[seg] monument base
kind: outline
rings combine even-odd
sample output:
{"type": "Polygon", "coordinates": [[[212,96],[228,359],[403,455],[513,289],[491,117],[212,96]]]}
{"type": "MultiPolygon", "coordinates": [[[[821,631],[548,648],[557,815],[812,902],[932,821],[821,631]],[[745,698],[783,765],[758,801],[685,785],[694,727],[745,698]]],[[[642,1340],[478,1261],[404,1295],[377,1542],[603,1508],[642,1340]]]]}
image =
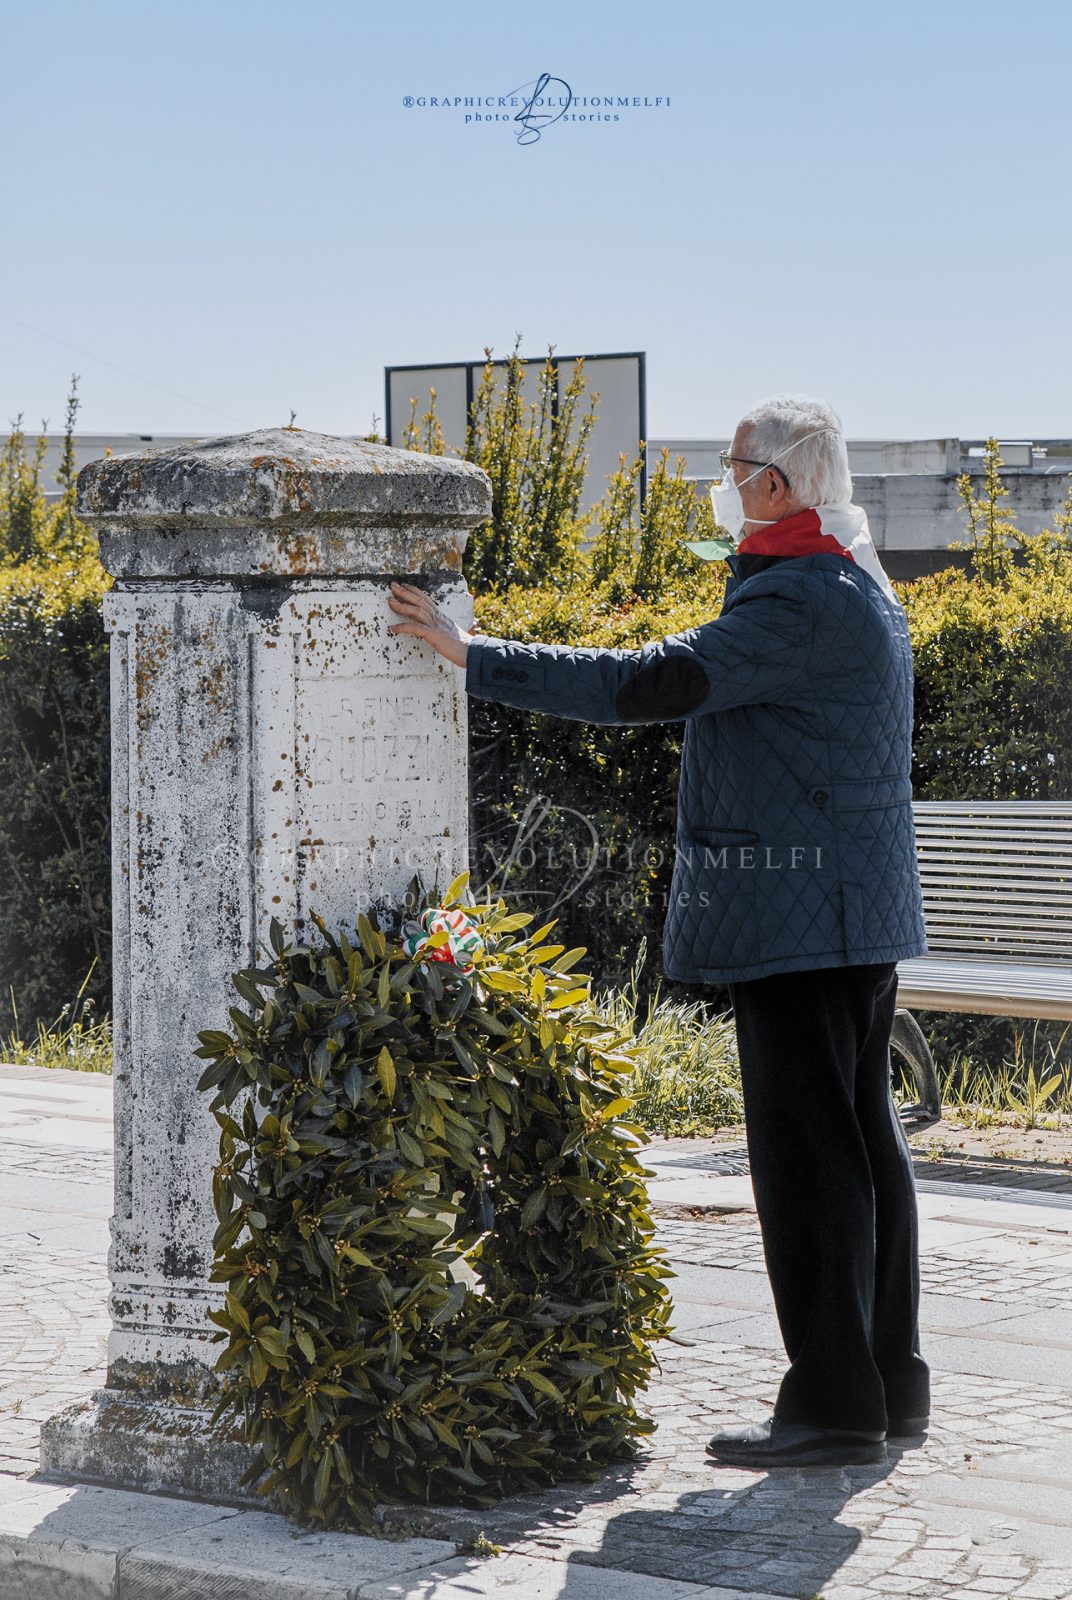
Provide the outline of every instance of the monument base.
{"type": "Polygon", "coordinates": [[[242,1439],[235,1422],[211,1424],[212,1407],[182,1404],[125,1390],[104,1388],[47,1420],[41,1428],[40,1462],[43,1473],[115,1487],[174,1495],[264,1510],[279,1510],[273,1495],[257,1495],[252,1485],[241,1487],[239,1481],[254,1459],[255,1447],[242,1439]]]}

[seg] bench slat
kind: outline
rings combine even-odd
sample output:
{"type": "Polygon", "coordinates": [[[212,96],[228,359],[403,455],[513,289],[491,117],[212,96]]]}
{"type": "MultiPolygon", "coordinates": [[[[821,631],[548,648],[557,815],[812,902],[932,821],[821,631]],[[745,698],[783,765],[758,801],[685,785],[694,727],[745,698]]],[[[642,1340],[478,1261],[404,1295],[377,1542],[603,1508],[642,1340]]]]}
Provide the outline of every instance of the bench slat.
{"type": "Polygon", "coordinates": [[[1068,945],[1044,940],[1019,940],[1013,935],[987,941],[975,936],[973,930],[935,927],[927,923],[927,941],[930,955],[944,958],[953,954],[973,956],[977,952],[981,959],[998,960],[1027,964],[1035,962],[1061,966],[1072,963],[1072,952],[1068,945]]]}
{"type": "Polygon", "coordinates": [[[934,950],[943,945],[971,950],[979,949],[984,956],[995,950],[1010,950],[1010,954],[1032,955],[1036,960],[1047,960],[1055,965],[1067,961],[1072,953],[1072,937],[1067,929],[1056,928],[1043,924],[1021,928],[1015,925],[988,925],[925,913],[926,941],[934,950]]]}
{"type": "Polygon", "coordinates": [[[1068,926],[1072,900],[1060,904],[1024,902],[1021,906],[1011,897],[995,896],[988,900],[983,899],[963,900],[958,896],[941,891],[930,893],[924,883],[924,899],[928,914],[936,917],[941,915],[950,916],[985,926],[999,922],[1017,925],[1022,921],[1041,926],[1068,926]]]}
{"type": "Polygon", "coordinates": [[[909,1008],[952,1010],[1004,1016],[1026,1016],[1072,1021],[1072,970],[1033,962],[1030,967],[986,960],[918,957],[898,963],[898,1005],[909,1008]]]}
{"type": "Polygon", "coordinates": [[[1021,907],[1004,898],[987,901],[982,899],[965,900],[942,893],[931,893],[924,883],[924,904],[925,916],[929,925],[932,919],[949,918],[986,930],[999,923],[1016,927],[1022,924],[1032,931],[1053,926],[1055,930],[1068,927],[1070,907],[1067,903],[1057,907],[1049,903],[1029,901],[1026,896],[1021,907]]]}
{"type": "Polygon", "coordinates": [[[971,930],[964,930],[933,928],[928,925],[927,940],[930,952],[936,956],[956,952],[978,953],[985,959],[1017,960],[1021,962],[1040,961],[1059,966],[1069,960],[1069,950],[1065,947],[1055,947],[1051,942],[1034,941],[1016,942],[1015,937],[1000,940],[984,941],[973,936],[971,930]]]}
{"type": "Polygon", "coordinates": [[[1026,851],[1020,846],[1013,848],[996,841],[988,840],[985,849],[972,850],[962,847],[960,841],[943,840],[941,845],[931,844],[917,833],[916,842],[921,861],[956,867],[993,863],[997,866],[1026,866],[1041,873],[1057,876],[1068,874],[1072,868],[1072,833],[1067,844],[1049,854],[1040,851],[1026,851]]]}
{"type": "Polygon", "coordinates": [[[978,904],[963,906],[957,903],[944,901],[939,898],[924,902],[928,926],[943,923],[948,926],[978,931],[980,938],[1006,929],[1015,935],[1021,929],[1026,933],[1037,933],[1044,936],[1047,930],[1052,929],[1055,935],[1072,930],[1072,925],[1066,916],[1058,916],[1036,908],[1028,908],[1018,911],[999,904],[993,904],[991,915],[980,919],[978,904]]]}
{"type": "Polygon", "coordinates": [[[956,824],[930,828],[916,820],[915,825],[916,837],[932,842],[936,848],[952,843],[973,850],[989,848],[995,843],[1013,844],[1021,848],[1037,844],[1045,852],[1058,852],[1069,847],[1072,837],[1072,822],[1066,833],[1039,833],[1032,830],[1000,830],[995,828],[969,831],[956,824]]]}
{"type": "MultiPolygon", "coordinates": [[[[963,898],[966,904],[975,897],[985,900],[993,900],[993,890],[985,884],[980,884],[977,875],[971,878],[960,878],[927,872],[927,881],[935,895],[948,893],[959,899],[963,898]]],[[[1043,904],[1065,904],[1069,898],[1062,894],[1061,888],[1053,889],[1043,880],[1036,878],[1010,878],[1001,880],[1002,891],[1015,890],[1016,903],[1036,901],[1043,904]]]]}
{"type": "Polygon", "coordinates": [[[1047,816],[1025,816],[1014,822],[1009,818],[954,816],[918,816],[913,809],[912,816],[918,829],[922,834],[959,835],[964,838],[981,838],[992,834],[996,838],[1043,838],[1052,842],[1068,837],[1072,829],[1072,816],[1066,821],[1055,822],[1047,816]]]}
{"type": "Polygon", "coordinates": [[[937,929],[928,926],[927,941],[931,953],[937,956],[949,952],[977,952],[985,959],[1029,960],[1040,961],[1055,965],[1063,964],[1070,958],[1067,949],[1056,949],[1050,944],[1029,941],[1015,942],[1015,938],[987,941],[973,937],[971,930],[937,929]]]}
{"type": "Polygon", "coordinates": [[[948,814],[958,819],[971,816],[1002,815],[1050,815],[1056,818],[1072,817],[1072,801],[1044,800],[989,800],[939,801],[913,800],[913,810],[925,815],[948,814]]]}
{"type": "Polygon", "coordinates": [[[1005,879],[1014,880],[1021,877],[1036,883],[1052,885],[1059,894],[1072,893],[1072,840],[1066,851],[1049,859],[1039,855],[1009,850],[1000,846],[973,854],[967,852],[933,851],[917,839],[917,851],[921,870],[936,878],[948,877],[956,881],[963,879],[977,883],[982,875],[996,873],[1005,879]]]}
{"type": "Polygon", "coordinates": [[[918,833],[925,835],[932,833],[938,838],[961,837],[970,842],[991,837],[1017,839],[1038,839],[1047,843],[1062,843],[1072,836],[1072,818],[1066,823],[1056,827],[1047,821],[1027,819],[1015,826],[989,819],[984,823],[977,818],[972,826],[966,825],[967,819],[934,818],[930,821],[913,816],[918,833]]]}
{"type": "Polygon", "coordinates": [[[1035,829],[1060,833],[1072,825],[1072,808],[1066,815],[1046,809],[1030,811],[992,812],[982,809],[955,811],[931,803],[930,809],[924,809],[923,803],[913,802],[913,813],[922,826],[929,826],[936,822],[965,830],[994,828],[1003,831],[1025,831],[1035,829]]]}

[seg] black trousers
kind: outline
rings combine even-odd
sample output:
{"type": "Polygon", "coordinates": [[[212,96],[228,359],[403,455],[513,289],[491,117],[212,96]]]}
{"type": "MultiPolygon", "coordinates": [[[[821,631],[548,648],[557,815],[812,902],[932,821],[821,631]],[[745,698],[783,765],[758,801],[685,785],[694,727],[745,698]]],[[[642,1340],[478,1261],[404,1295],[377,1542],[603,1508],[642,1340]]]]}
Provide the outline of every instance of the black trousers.
{"type": "Polygon", "coordinates": [[[772,1292],[790,1366],[781,1383],[774,1415],[786,1422],[864,1430],[883,1429],[890,1418],[929,1413],[929,1370],[919,1348],[918,1214],[909,1147],[890,1091],[889,1042],[896,1005],[896,963],[792,971],[730,985],[742,1074],[747,1140],[756,1205],[772,1292]]]}

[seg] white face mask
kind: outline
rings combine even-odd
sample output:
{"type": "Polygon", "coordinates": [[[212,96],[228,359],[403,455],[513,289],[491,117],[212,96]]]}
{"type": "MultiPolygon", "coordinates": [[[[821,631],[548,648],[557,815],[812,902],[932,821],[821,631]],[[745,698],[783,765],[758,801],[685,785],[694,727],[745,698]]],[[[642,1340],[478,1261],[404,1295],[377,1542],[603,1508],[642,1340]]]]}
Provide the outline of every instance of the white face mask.
{"type": "MultiPolygon", "coordinates": [[[[743,529],[746,521],[739,488],[730,469],[719,482],[711,485],[710,494],[716,523],[725,529],[730,538],[736,541],[743,529]]],[[[832,430],[824,426],[795,441],[775,456],[771,461],[759,467],[744,480],[745,485],[757,477],[771,465],[807,439],[832,430]]],[[[774,525],[779,519],[764,519],[748,518],[748,522],[753,525],[774,525]]]]}

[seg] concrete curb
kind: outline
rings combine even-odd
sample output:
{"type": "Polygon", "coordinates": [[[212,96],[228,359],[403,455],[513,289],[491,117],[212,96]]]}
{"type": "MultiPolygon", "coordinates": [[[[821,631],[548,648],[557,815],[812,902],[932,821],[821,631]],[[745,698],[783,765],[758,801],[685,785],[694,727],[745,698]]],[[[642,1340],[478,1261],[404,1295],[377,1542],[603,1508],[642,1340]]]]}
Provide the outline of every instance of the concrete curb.
{"type": "Polygon", "coordinates": [[[513,1600],[776,1600],[772,1596],[601,1567],[574,1560],[505,1553],[487,1558],[459,1554],[455,1541],[421,1537],[379,1538],[342,1533],[308,1533],[276,1514],[129,1491],[0,1476],[0,1600],[240,1600],[480,1600],[505,1593],[513,1600]]]}

